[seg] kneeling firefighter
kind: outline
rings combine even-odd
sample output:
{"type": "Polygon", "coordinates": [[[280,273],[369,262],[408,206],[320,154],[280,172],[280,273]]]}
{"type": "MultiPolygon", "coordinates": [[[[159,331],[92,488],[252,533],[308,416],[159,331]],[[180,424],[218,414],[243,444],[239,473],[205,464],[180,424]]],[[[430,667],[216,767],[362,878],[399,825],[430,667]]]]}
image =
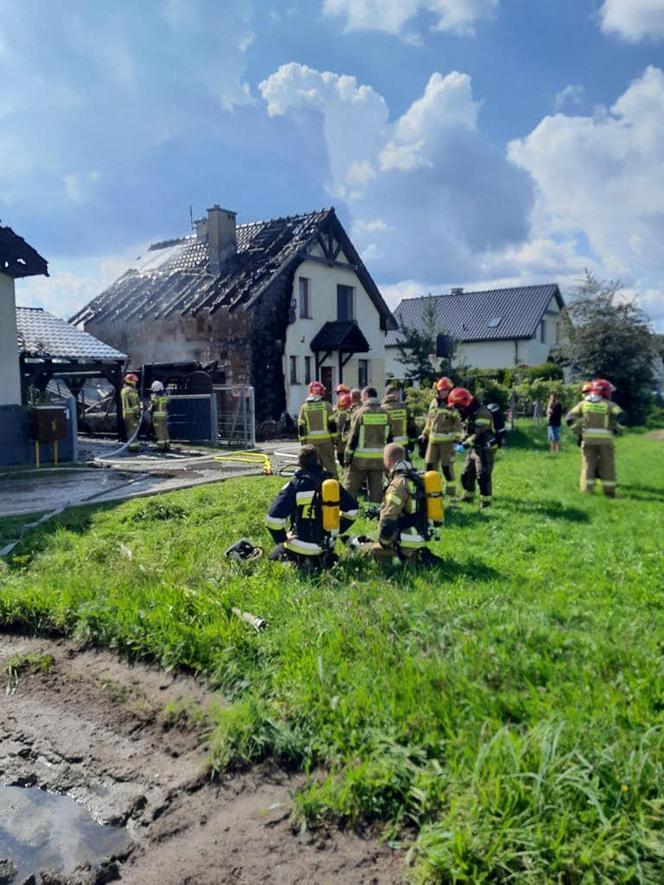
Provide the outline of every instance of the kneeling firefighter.
{"type": "Polygon", "coordinates": [[[357,516],[358,508],[357,503],[340,485],[336,477],[332,477],[323,470],[315,446],[305,445],[299,450],[298,457],[299,468],[291,481],[282,488],[270,506],[266,520],[268,529],[277,545],[270,555],[271,560],[289,561],[307,569],[316,570],[333,565],[336,560],[334,548],[339,533],[346,531],[357,516]]]}
{"type": "Polygon", "coordinates": [[[401,444],[391,443],[384,449],[384,464],[389,480],[380,510],[378,543],[371,546],[370,553],[380,561],[389,563],[406,562],[434,563],[440,560],[428,549],[427,544],[435,535],[436,528],[442,525],[444,518],[441,475],[438,471],[428,471],[422,476],[414,469],[406,457],[406,450],[401,444]]]}

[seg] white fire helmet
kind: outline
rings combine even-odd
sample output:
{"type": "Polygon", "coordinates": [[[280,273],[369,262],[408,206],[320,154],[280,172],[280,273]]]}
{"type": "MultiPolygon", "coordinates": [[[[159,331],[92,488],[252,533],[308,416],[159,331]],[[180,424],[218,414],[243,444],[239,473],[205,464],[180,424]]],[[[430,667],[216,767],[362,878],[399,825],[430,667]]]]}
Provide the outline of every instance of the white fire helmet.
{"type": "Polygon", "coordinates": [[[160,381],[156,380],[152,382],[150,390],[154,393],[162,393],[164,390],[164,384],[160,381]]]}

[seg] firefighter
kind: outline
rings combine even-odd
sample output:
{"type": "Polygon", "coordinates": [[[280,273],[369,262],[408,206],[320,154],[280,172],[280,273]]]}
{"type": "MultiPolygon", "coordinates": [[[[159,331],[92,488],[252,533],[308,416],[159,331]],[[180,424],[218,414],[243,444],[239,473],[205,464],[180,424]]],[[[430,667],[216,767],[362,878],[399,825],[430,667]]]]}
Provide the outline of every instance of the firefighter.
{"type": "Polygon", "coordinates": [[[351,415],[361,406],[361,390],[357,388],[353,388],[350,392],[351,398],[351,415]]]}
{"type": "Polygon", "coordinates": [[[492,474],[497,446],[492,413],[465,388],[456,387],[449,392],[447,403],[458,410],[463,420],[463,430],[462,445],[469,450],[464,463],[461,479],[464,492],[460,500],[469,502],[474,500],[476,481],[480,492],[480,508],[487,508],[492,502],[492,474]]]}
{"type": "Polygon", "coordinates": [[[335,418],[337,426],[336,449],[338,462],[343,468],[344,462],[344,453],[346,445],[348,432],[350,428],[351,418],[351,402],[350,393],[343,393],[338,397],[335,418]]]}
{"type": "MultiPolygon", "coordinates": [[[[388,564],[397,564],[401,562],[416,562],[431,564],[441,561],[429,549],[427,544],[432,535],[427,508],[427,503],[423,478],[416,472],[408,460],[404,446],[393,442],[384,448],[383,463],[389,481],[385,491],[379,517],[378,543],[371,545],[368,550],[378,561],[388,564]]],[[[440,475],[436,479],[440,496],[440,475]]]]}
{"type": "Polygon", "coordinates": [[[614,443],[614,436],[621,434],[624,429],[621,423],[622,412],[619,406],[609,400],[614,389],[610,382],[604,379],[597,379],[592,382],[588,395],[567,414],[566,421],[581,438],[582,459],[580,481],[581,492],[593,493],[596,478],[600,480],[604,494],[609,497],[615,497],[616,481],[614,443]]]}
{"type": "Polygon", "coordinates": [[[448,396],[454,385],[448,377],[441,377],[435,385],[436,394],[430,404],[423,432],[419,439],[420,451],[425,460],[426,470],[435,470],[442,469],[446,482],[445,495],[456,496],[456,489],[454,475],[455,445],[462,437],[462,424],[459,412],[448,403],[448,396]]]}
{"type": "Polygon", "coordinates": [[[156,444],[157,448],[167,452],[170,446],[170,440],[168,428],[168,398],[165,393],[164,385],[161,381],[155,380],[151,385],[151,395],[149,405],[149,409],[152,419],[153,427],[156,439],[156,444]]]}
{"type": "Polygon", "coordinates": [[[345,384],[339,383],[335,389],[335,393],[337,398],[337,403],[342,396],[346,395],[350,395],[351,391],[345,384]]]}
{"type": "Polygon", "coordinates": [[[308,386],[308,396],[300,409],[298,419],[298,434],[300,443],[314,446],[318,453],[323,469],[333,476],[337,476],[335,457],[335,449],[334,438],[337,433],[337,427],[331,404],[324,399],[326,389],[323,384],[318,381],[313,381],[308,386]]]}
{"type": "Polygon", "coordinates": [[[410,457],[415,444],[417,433],[414,418],[410,409],[400,399],[400,393],[397,386],[389,386],[386,391],[381,404],[383,408],[388,414],[390,422],[390,430],[393,442],[402,445],[406,450],[407,456],[410,457]]]}
{"type": "MultiPolygon", "coordinates": [[[[336,560],[334,552],[335,535],[324,531],[322,508],[323,483],[330,476],[322,468],[317,449],[312,445],[305,445],[299,450],[298,457],[299,468],[291,481],[283,487],[270,506],[266,520],[269,531],[277,545],[270,555],[271,560],[292,562],[308,570],[316,570],[333,565],[336,560]]],[[[357,515],[357,502],[341,487],[339,497],[339,503],[341,514],[339,532],[347,531],[357,515]]]]}
{"type": "Polygon", "coordinates": [[[353,415],[344,455],[344,486],[353,498],[357,498],[362,483],[366,480],[368,491],[368,498],[370,502],[378,504],[382,501],[383,481],[383,449],[390,440],[390,429],[389,416],[379,403],[376,388],[366,386],[361,393],[362,404],[353,415]]]}
{"type": "MultiPolygon", "coordinates": [[[[132,438],[140,421],[141,411],[141,402],[139,393],[137,389],[138,377],[135,373],[128,373],[125,377],[123,386],[121,390],[121,399],[122,415],[124,423],[127,440],[132,438]]],[[[136,439],[128,445],[128,450],[132,452],[139,451],[140,445],[136,439]]]]}

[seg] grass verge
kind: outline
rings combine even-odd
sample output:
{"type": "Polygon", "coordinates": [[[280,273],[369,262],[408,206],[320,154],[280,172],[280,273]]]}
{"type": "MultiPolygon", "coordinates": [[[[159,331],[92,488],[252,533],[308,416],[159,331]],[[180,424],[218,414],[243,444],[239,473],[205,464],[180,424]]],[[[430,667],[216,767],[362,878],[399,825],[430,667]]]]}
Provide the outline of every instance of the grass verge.
{"type": "MultiPolygon", "coordinates": [[[[132,655],[200,672],[231,701],[214,713],[213,764],[218,770],[272,757],[311,774],[295,803],[303,822],[379,823],[390,837],[412,832],[412,877],[421,881],[660,882],[664,873],[664,613],[662,543],[664,524],[664,453],[661,442],[632,433],[618,443],[619,499],[578,494],[578,453],[568,437],[558,460],[547,455],[543,429],[524,425],[495,465],[495,505],[488,513],[469,508],[450,510],[441,540],[433,548],[445,558],[440,570],[383,572],[371,562],[348,560],[318,581],[262,559],[247,566],[226,561],[222,551],[241,535],[269,544],[262,522],[267,503],[281,483],[278,479],[250,478],[150,499],[68,512],[26,538],[0,577],[0,620],[5,626],[57,631],[132,655]],[[270,627],[259,635],[231,614],[233,605],[266,618],[270,627]]],[[[359,524],[359,531],[375,532],[375,524],[359,524]]]]}

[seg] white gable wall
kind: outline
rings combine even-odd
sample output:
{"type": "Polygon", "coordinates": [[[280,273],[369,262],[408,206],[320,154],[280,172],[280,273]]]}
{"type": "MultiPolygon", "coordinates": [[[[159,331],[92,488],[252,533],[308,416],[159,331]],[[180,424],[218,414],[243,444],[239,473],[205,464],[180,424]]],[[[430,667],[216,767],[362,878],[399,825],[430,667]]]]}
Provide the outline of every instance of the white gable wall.
{"type": "MultiPolygon", "coordinates": [[[[343,382],[350,387],[358,386],[358,360],[368,359],[369,378],[368,382],[382,391],[385,381],[385,363],[384,332],[380,327],[380,315],[352,267],[329,266],[315,261],[305,260],[298,268],[294,277],[292,296],[296,303],[296,321],[288,326],[284,351],[284,374],[286,385],[287,410],[294,418],[307,394],[305,380],[305,356],[311,359],[312,380],[315,380],[315,356],[310,347],[312,339],[326,322],[337,320],[337,285],[353,286],[355,318],[370,347],[370,352],[353,356],[343,369],[343,382]],[[310,279],[311,319],[300,318],[299,281],[300,277],[310,279]],[[296,357],[298,370],[297,384],[292,384],[290,379],[291,357],[296,357]]],[[[322,364],[332,368],[332,386],[339,384],[338,356],[336,352],[322,364]]],[[[342,252],[336,261],[346,264],[342,252]]],[[[316,249],[311,254],[323,254],[316,249]]]]}
{"type": "Polygon", "coordinates": [[[15,294],[14,279],[0,272],[0,405],[12,405],[21,403],[20,371],[18,357],[15,294]]]}

